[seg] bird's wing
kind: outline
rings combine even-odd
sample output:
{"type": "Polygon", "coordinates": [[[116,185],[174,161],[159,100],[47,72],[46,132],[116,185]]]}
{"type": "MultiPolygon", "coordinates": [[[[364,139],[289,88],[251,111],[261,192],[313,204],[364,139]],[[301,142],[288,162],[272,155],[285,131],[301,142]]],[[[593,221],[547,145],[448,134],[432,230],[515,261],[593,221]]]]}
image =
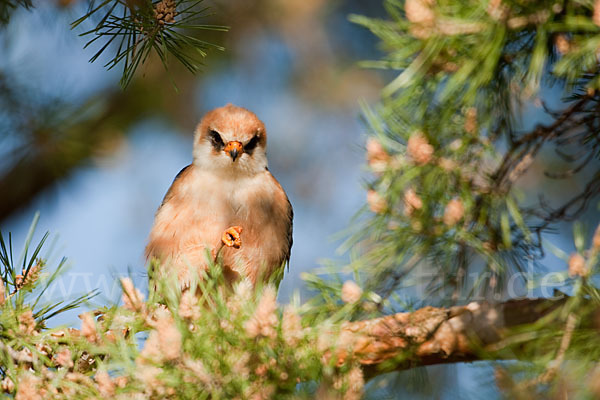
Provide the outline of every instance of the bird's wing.
{"type": "Polygon", "coordinates": [[[149,241],[145,249],[145,256],[148,260],[154,257],[159,257],[163,250],[161,250],[163,239],[162,230],[165,225],[157,225],[157,221],[159,220],[161,212],[165,204],[174,197],[178,190],[178,186],[192,170],[191,165],[188,165],[181,170],[176,176],[164,197],[161,204],[158,208],[155,215],[155,220],[149,236],[149,241]]]}
{"type": "Polygon", "coordinates": [[[291,249],[293,242],[293,209],[291,204],[284,190],[280,184],[267,168],[267,173],[271,180],[273,181],[279,192],[280,203],[284,202],[283,212],[287,229],[285,240],[286,240],[283,259],[281,259],[281,264],[286,263],[289,270],[289,262],[291,254],[291,249]]]}
{"type": "Polygon", "coordinates": [[[293,217],[294,215],[293,208],[289,200],[286,195],[286,197],[288,210],[287,215],[289,222],[288,230],[287,234],[288,246],[285,258],[285,262],[287,263],[287,267],[289,271],[289,262],[291,255],[291,250],[293,242],[293,217]]]}
{"type": "Polygon", "coordinates": [[[174,193],[174,187],[176,187],[176,182],[186,176],[188,172],[189,172],[192,165],[189,165],[185,167],[176,175],[170,187],[164,197],[158,209],[158,210],[173,197],[174,193]]]}
{"type": "Polygon", "coordinates": [[[274,270],[269,280],[278,288],[286,270],[289,270],[289,262],[291,254],[291,249],[293,242],[293,208],[285,192],[277,180],[269,173],[270,177],[277,187],[280,207],[278,208],[281,210],[279,215],[283,223],[283,230],[281,240],[283,241],[282,246],[282,258],[278,261],[277,266],[274,270]]]}

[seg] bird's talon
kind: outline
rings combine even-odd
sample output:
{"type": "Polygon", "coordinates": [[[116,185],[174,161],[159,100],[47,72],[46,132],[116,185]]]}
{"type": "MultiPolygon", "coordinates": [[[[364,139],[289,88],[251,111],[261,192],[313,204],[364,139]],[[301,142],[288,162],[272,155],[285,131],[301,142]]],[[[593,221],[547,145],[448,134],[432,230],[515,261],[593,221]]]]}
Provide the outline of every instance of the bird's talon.
{"type": "Polygon", "coordinates": [[[233,247],[237,249],[241,247],[242,244],[241,239],[242,226],[234,226],[225,230],[222,236],[222,242],[225,246],[229,247],[233,247]]]}

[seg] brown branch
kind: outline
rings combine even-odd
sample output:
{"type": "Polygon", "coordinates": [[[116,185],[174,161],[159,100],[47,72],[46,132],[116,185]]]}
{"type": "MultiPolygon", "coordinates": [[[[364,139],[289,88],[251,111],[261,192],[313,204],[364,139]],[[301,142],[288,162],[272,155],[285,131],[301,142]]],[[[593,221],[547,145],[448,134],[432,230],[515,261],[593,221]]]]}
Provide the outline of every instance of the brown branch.
{"type": "MultiPolygon", "coordinates": [[[[27,123],[12,133],[24,139],[21,147],[15,150],[10,158],[7,157],[7,168],[0,173],[0,192],[3,196],[0,206],[0,222],[30,204],[34,198],[69,177],[79,168],[89,165],[92,159],[108,155],[107,150],[122,138],[129,134],[133,125],[147,116],[160,116],[169,115],[177,119],[176,123],[182,126],[188,124],[190,109],[189,94],[192,89],[186,89],[184,95],[175,93],[169,85],[165,85],[165,75],[147,76],[143,81],[133,82],[127,91],[107,91],[88,99],[85,104],[73,109],[61,105],[57,106],[56,120],[49,121],[36,118],[40,111],[32,108],[24,110],[22,105],[32,102],[28,97],[7,98],[7,93],[0,94],[0,105],[6,103],[13,108],[8,110],[13,114],[20,112],[27,123]]],[[[0,89],[12,89],[11,85],[5,82],[7,78],[0,75],[0,89]]],[[[186,75],[181,77],[183,83],[192,78],[186,75]]],[[[40,97],[35,92],[31,98],[40,97]]],[[[182,88],[194,86],[182,84],[182,88]]],[[[0,133],[1,140],[4,133],[0,133]]]]}
{"type": "Polygon", "coordinates": [[[557,354],[555,358],[548,366],[547,370],[536,380],[541,383],[546,383],[553,379],[556,375],[560,366],[564,360],[565,355],[568,348],[571,342],[572,336],[576,326],[577,322],[577,317],[572,313],[568,316],[561,342],[557,354]]]}
{"type": "Polygon", "coordinates": [[[34,122],[30,132],[23,132],[22,135],[31,137],[21,150],[23,156],[12,161],[9,168],[0,175],[0,192],[6,193],[0,206],[0,222],[30,203],[37,195],[64,179],[69,177],[75,169],[83,166],[107,144],[122,136],[141,113],[155,109],[143,106],[138,110],[125,111],[127,106],[134,103],[133,92],[116,92],[111,94],[104,94],[104,98],[96,98],[76,110],[56,127],[46,126],[44,122],[38,123],[34,122]],[[73,124],[71,120],[76,120],[78,116],[90,116],[90,118],[73,124]],[[100,112],[90,112],[98,108],[100,112]],[[109,101],[103,101],[107,96],[109,101]]]}
{"type": "MultiPolygon", "coordinates": [[[[523,332],[517,333],[513,328],[538,321],[564,304],[566,299],[557,300],[545,299],[523,299],[494,304],[484,302],[446,308],[426,307],[410,313],[401,313],[370,320],[345,323],[341,330],[339,349],[333,353],[329,352],[326,357],[336,357],[340,366],[350,357],[356,358],[363,366],[367,377],[390,371],[406,369],[421,365],[427,365],[487,359],[503,359],[510,353],[513,359],[519,354],[512,352],[499,352],[516,344],[521,345],[536,338],[523,332]],[[346,348],[352,351],[341,350],[346,348]]],[[[557,322],[556,327],[559,329],[565,326],[557,322]]]]}
{"type": "Polygon", "coordinates": [[[493,176],[495,184],[494,190],[500,189],[507,184],[510,186],[517,178],[525,172],[531,164],[531,161],[536,155],[544,143],[549,140],[558,136],[557,131],[588,104],[595,97],[592,95],[586,95],[563,111],[555,120],[551,125],[539,125],[530,132],[521,136],[518,140],[513,142],[511,148],[506,153],[502,161],[493,176]],[[528,160],[525,165],[521,160],[528,160]],[[521,147],[525,147],[515,154],[521,147]],[[508,182],[504,178],[509,177],[508,182]]]}

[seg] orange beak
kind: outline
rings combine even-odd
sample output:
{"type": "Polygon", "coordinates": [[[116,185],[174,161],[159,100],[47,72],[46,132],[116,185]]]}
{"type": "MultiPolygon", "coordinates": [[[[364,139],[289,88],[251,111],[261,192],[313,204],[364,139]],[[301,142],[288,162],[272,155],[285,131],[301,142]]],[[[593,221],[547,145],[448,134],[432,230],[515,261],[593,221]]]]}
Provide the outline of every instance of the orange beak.
{"type": "Polygon", "coordinates": [[[241,142],[237,141],[229,141],[224,148],[224,152],[228,153],[234,162],[235,162],[236,158],[243,153],[243,146],[241,142]]]}

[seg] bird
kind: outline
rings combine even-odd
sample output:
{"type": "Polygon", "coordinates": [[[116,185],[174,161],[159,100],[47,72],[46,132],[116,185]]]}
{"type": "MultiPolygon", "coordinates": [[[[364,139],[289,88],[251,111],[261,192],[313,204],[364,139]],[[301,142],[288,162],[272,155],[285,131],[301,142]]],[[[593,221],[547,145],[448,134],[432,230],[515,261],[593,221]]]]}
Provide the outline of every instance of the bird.
{"type": "Polygon", "coordinates": [[[161,274],[175,273],[180,283],[184,285],[188,284],[203,270],[208,269],[207,251],[214,256],[217,251],[222,258],[223,276],[230,283],[247,277],[255,287],[259,283],[274,282],[277,286],[289,261],[292,244],[293,218],[293,208],[283,188],[269,170],[266,153],[267,135],[264,123],[251,111],[230,103],[206,113],[195,129],[192,163],[181,170],[175,178],[156,213],[145,251],[146,260],[159,260],[161,274]],[[221,246],[222,233],[231,227],[242,227],[242,244],[240,248],[221,246]]]}

